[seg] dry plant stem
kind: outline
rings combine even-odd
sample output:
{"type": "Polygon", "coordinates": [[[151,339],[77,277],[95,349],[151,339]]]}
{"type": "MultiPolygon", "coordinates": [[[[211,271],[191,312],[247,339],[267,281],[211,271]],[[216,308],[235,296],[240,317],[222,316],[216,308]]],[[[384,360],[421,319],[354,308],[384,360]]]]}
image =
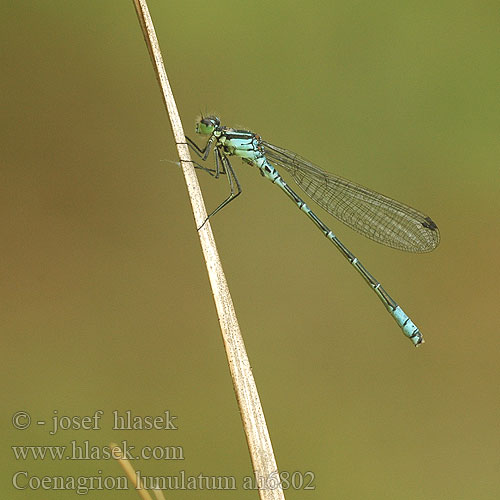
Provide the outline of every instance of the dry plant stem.
{"type": "Polygon", "coordinates": [[[163,494],[162,490],[159,490],[156,489],[152,490],[154,495],[155,495],[156,500],[166,500],[165,496],[163,494]]]}
{"type": "Polygon", "coordinates": [[[113,457],[117,460],[138,493],[140,497],[144,500],[153,500],[148,491],[142,488],[140,484],[138,489],[137,477],[134,469],[130,463],[127,459],[123,457],[121,448],[115,443],[111,443],[110,446],[112,453],[113,457]]]}
{"type": "MultiPolygon", "coordinates": [[[[226,281],[216,247],[210,224],[208,221],[198,233],[207,268],[218,315],[225,349],[248,444],[255,475],[264,482],[258,485],[261,500],[275,500],[284,499],[283,491],[279,486],[278,471],[258,394],[226,281]]],[[[133,0],[153,64],[162,92],[164,101],[169,115],[174,136],[193,209],[196,227],[200,227],[206,218],[207,214],[176,106],[163,63],[158,42],[148,8],[145,0],[133,0]]]]}

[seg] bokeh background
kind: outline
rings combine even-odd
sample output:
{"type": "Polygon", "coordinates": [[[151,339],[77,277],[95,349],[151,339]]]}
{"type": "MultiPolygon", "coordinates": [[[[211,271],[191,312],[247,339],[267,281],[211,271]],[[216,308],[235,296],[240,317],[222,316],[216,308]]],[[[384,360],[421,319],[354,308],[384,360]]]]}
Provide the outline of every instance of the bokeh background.
{"type": "MultiPolygon", "coordinates": [[[[280,191],[246,164],[234,162],[245,193],[212,221],[281,471],[315,474],[315,491],[289,490],[286,498],[490,500],[500,498],[499,283],[500,34],[497,2],[468,0],[433,2],[367,1],[175,2],[149,1],[183,124],[191,136],[196,114],[216,111],[226,125],[254,130],[271,142],[291,149],[330,170],[422,209],[438,223],[443,241],[433,254],[408,255],[377,245],[318,212],[419,325],[428,342],[415,350],[359,276],[280,191]]],[[[185,460],[139,460],[133,464],[146,475],[186,475],[235,476],[240,486],[251,466],[192,215],[167,118],[132,2],[2,1],[0,198],[2,377],[3,490],[9,498],[72,498],[75,492],[14,490],[11,476],[22,469],[34,476],[117,476],[123,473],[111,460],[16,460],[11,445],[68,445],[73,440],[99,445],[126,439],[133,446],[182,446],[185,460]],[[113,431],[112,410],[140,415],[177,415],[177,431],[113,431]],[[100,430],[68,430],[49,435],[51,417],[93,415],[97,409],[104,412],[100,430]],[[27,430],[14,430],[10,418],[18,410],[28,411],[34,424],[27,430]]],[[[182,490],[168,492],[167,498],[257,498],[256,491],[182,490]]],[[[227,183],[199,174],[208,209],[214,209],[227,194],[227,183]]],[[[138,499],[132,491],[89,491],[87,498],[138,499]]]]}

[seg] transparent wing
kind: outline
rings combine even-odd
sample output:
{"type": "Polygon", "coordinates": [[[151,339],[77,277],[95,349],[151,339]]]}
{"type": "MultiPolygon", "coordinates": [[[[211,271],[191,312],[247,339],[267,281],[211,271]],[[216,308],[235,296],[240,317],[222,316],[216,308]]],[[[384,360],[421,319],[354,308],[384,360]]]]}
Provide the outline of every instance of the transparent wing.
{"type": "Polygon", "coordinates": [[[266,157],[277,169],[281,168],[289,172],[300,188],[321,207],[351,228],[365,236],[387,246],[410,252],[429,252],[438,246],[440,238],[438,228],[431,218],[417,210],[381,194],[330,173],[326,172],[295,153],[263,141],[266,157]]]}

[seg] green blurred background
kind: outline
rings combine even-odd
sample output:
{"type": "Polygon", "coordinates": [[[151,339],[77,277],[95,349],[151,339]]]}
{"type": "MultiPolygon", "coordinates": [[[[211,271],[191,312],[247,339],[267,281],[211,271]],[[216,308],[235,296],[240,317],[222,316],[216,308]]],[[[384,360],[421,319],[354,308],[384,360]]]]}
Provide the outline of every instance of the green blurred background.
{"type": "MultiPolygon", "coordinates": [[[[234,161],[245,194],[211,221],[264,407],[280,470],[315,473],[315,491],[288,490],[290,499],[496,499],[500,497],[499,285],[499,139],[500,44],[498,2],[487,1],[402,2],[398,1],[270,2],[149,2],[183,124],[191,137],[196,114],[215,110],[226,125],[248,128],[334,172],[422,209],[438,223],[443,241],[433,254],[408,255],[377,245],[325,216],[328,223],[419,325],[428,343],[415,350],[359,276],[281,192],[247,165],[234,161]]],[[[1,101],[2,117],[0,184],[2,258],[0,264],[3,354],[3,490],[9,498],[73,498],[73,492],[15,490],[11,484],[14,471],[25,470],[35,476],[122,475],[115,461],[15,460],[10,445],[64,445],[73,440],[98,445],[126,439],[133,445],[183,446],[184,461],[140,460],[133,464],[147,475],[205,474],[241,478],[251,474],[251,466],[190,206],[169,125],[132,2],[19,1],[2,3],[1,101]],[[112,431],[112,410],[144,415],[176,414],[177,431],[112,431]],[[105,412],[99,431],[62,431],[53,436],[35,421],[58,415],[92,415],[99,409],[105,412]],[[11,417],[17,410],[28,410],[34,424],[26,431],[12,429],[11,417]]],[[[255,491],[171,491],[166,498],[257,498],[255,491]]],[[[207,205],[211,210],[227,195],[227,183],[199,174],[207,205]]],[[[93,491],[87,498],[134,499],[137,492],[93,491]]]]}

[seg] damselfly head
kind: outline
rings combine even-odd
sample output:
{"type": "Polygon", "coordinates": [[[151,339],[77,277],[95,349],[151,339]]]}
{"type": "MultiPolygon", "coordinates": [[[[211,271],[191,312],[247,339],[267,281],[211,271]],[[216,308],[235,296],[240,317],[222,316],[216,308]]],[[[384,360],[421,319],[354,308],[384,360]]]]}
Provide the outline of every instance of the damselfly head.
{"type": "Polygon", "coordinates": [[[220,119],[214,116],[210,116],[204,117],[202,116],[197,119],[196,126],[196,133],[203,135],[208,135],[212,134],[215,129],[220,126],[220,119]]]}

